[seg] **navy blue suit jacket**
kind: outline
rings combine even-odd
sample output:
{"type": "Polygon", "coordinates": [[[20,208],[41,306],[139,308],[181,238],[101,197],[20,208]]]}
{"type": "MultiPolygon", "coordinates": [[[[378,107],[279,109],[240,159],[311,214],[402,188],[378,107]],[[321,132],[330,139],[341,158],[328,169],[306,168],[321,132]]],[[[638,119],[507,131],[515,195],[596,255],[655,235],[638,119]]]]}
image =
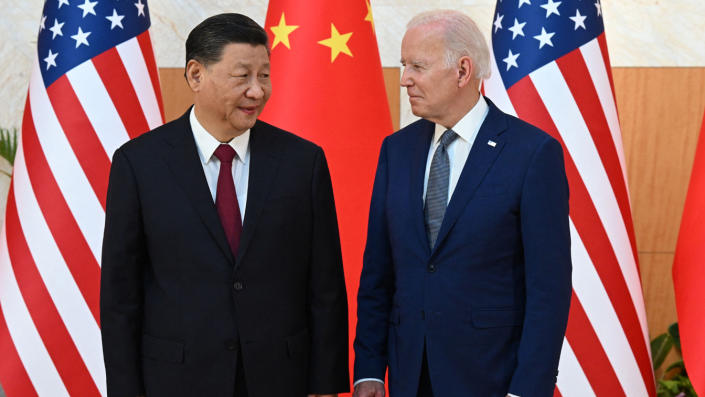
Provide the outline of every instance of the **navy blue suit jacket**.
{"type": "Polygon", "coordinates": [[[388,366],[390,397],[416,397],[424,345],[427,352],[430,378],[435,395],[440,397],[505,396],[507,392],[523,397],[552,396],[571,297],[571,270],[568,191],[561,145],[546,133],[516,118],[503,113],[488,100],[489,112],[479,131],[447,209],[435,246],[431,250],[425,231],[423,201],[424,173],[435,124],[422,119],[386,138],[382,146],[372,195],[367,242],[358,296],[358,320],[355,347],[355,379],[370,378],[383,379],[388,366]]]}

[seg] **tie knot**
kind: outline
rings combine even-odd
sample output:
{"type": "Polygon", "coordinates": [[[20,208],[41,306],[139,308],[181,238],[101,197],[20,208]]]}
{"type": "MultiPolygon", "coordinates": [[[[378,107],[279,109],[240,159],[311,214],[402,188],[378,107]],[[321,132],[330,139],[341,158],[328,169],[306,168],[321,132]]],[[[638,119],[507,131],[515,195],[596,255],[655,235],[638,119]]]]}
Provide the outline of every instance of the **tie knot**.
{"type": "Polygon", "coordinates": [[[458,135],[451,129],[447,129],[442,135],[440,139],[440,145],[441,145],[445,148],[447,148],[453,141],[458,135]]]}
{"type": "Polygon", "coordinates": [[[215,149],[214,155],[223,163],[231,163],[236,154],[235,150],[229,145],[225,144],[220,144],[216,150],[215,149]]]}

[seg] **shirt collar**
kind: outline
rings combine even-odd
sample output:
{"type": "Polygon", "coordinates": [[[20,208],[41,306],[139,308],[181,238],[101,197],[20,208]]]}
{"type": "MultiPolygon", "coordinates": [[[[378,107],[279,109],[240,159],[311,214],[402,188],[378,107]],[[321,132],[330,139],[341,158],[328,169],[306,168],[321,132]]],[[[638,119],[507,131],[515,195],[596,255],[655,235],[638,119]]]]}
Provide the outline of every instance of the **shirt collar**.
{"type": "MultiPolygon", "coordinates": [[[[195,116],[194,107],[190,112],[189,119],[202,164],[207,164],[211,159],[216,149],[221,143],[202,126],[195,116]]],[[[237,154],[237,161],[244,162],[248,150],[250,134],[251,130],[249,129],[227,143],[233,148],[237,154]]]]}
{"type": "MultiPolygon", "coordinates": [[[[478,101],[468,113],[459,120],[457,124],[451,128],[459,137],[467,142],[472,142],[484,120],[489,110],[489,108],[486,101],[481,94],[478,101]]],[[[433,141],[435,143],[439,141],[442,135],[448,128],[436,123],[433,141]]]]}

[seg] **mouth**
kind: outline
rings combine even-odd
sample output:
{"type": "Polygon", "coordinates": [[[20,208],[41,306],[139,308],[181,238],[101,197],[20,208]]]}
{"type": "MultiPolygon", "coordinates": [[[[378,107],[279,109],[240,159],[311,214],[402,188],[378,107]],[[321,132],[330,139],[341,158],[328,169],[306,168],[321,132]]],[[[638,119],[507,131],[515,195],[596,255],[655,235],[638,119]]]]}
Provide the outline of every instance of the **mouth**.
{"type": "Polygon", "coordinates": [[[238,108],[239,110],[247,115],[252,115],[256,114],[258,107],[256,106],[239,106],[238,108]]]}

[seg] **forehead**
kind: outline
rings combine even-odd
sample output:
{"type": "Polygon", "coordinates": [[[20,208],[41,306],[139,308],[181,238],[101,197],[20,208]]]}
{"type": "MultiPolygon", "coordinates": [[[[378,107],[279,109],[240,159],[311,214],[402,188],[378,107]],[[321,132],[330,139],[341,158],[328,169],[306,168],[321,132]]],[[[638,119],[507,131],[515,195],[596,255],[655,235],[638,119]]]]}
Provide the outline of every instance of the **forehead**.
{"type": "Polygon", "coordinates": [[[223,47],[220,60],[214,65],[221,65],[231,67],[241,66],[250,67],[256,67],[269,66],[269,54],[266,47],[263,45],[254,45],[247,43],[229,43],[223,47]]]}
{"type": "Polygon", "coordinates": [[[432,59],[441,56],[444,50],[445,44],[442,27],[435,24],[428,24],[414,27],[408,30],[405,34],[402,40],[402,59],[406,61],[411,60],[406,58],[423,59],[432,59]]]}

